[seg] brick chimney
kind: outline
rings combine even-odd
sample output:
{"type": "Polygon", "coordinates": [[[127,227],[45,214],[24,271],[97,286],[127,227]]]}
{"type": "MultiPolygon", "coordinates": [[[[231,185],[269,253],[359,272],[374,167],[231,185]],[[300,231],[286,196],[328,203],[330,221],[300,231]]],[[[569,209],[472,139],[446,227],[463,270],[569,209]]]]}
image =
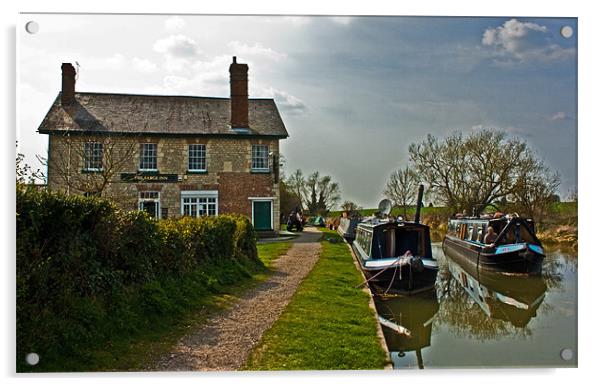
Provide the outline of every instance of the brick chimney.
{"type": "Polygon", "coordinates": [[[76,71],[71,63],[63,63],[61,67],[62,73],[62,86],[61,101],[62,105],[68,105],[72,103],[74,99],[75,89],[75,81],[76,71]]]}
{"type": "Polygon", "coordinates": [[[248,64],[241,64],[236,62],[236,57],[235,55],[229,69],[230,73],[231,97],[231,128],[249,128],[248,109],[248,64]]]}

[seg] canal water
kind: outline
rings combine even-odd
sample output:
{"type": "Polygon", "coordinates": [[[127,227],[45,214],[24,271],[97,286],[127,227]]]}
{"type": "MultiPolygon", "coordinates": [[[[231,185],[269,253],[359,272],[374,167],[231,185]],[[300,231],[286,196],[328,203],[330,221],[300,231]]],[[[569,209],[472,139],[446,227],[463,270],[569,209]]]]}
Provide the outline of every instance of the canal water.
{"type": "Polygon", "coordinates": [[[541,277],[510,276],[497,273],[474,272],[464,262],[453,260],[444,254],[439,242],[433,245],[433,253],[439,262],[440,267],[435,289],[411,296],[374,297],[394,368],[507,367],[575,367],[577,363],[577,253],[547,249],[541,277]]]}

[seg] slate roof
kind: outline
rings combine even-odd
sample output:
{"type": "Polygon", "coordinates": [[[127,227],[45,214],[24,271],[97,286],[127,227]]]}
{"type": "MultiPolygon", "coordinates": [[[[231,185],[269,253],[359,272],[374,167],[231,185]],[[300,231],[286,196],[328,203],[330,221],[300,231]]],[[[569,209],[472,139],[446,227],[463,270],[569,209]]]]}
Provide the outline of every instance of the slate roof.
{"type": "MultiPolygon", "coordinates": [[[[63,132],[65,130],[98,134],[103,133],[118,133],[176,135],[242,135],[232,130],[230,123],[230,98],[142,95],[103,93],[75,92],[75,102],[68,106],[62,106],[60,92],[37,130],[41,133],[48,134],[63,132]]],[[[273,99],[253,99],[249,98],[249,117],[250,135],[278,137],[284,138],[289,136],[273,99]]]]}

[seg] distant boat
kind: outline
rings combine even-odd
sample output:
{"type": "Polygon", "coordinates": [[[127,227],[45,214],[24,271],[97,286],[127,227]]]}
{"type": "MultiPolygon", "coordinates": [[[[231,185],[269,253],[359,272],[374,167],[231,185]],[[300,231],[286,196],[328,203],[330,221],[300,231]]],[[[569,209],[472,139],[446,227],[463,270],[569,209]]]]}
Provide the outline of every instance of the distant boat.
{"type": "Polygon", "coordinates": [[[445,253],[455,258],[462,258],[466,259],[478,268],[488,270],[512,273],[519,273],[536,274],[541,273],[542,260],[545,256],[543,248],[535,233],[535,228],[533,220],[520,217],[516,215],[496,218],[467,218],[449,219],[448,230],[443,242],[443,248],[445,253]],[[485,244],[485,236],[490,225],[496,234],[495,242],[485,244]]]}
{"type": "MultiPolygon", "coordinates": [[[[438,265],[432,256],[430,230],[428,226],[419,223],[420,210],[423,188],[421,185],[415,221],[410,222],[397,218],[373,218],[357,224],[355,239],[352,244],[355,256],[368,282],[388,291],[392,289],[396,292],[400,291],[409,293],[433,287],[435,283],[438,270],[438,265]]],[[[386,216],[390,213],[391,203],[387,200],[383,200],[379,205],[380,212],[386,216]]]]}
{"type": "Polygon", "coordinates": [[[343,238],[349,242],[351,242],[355,239],[356,235],[356,230],[357,226],[361,221],[361,219],[357,218],[341,217],[339,221],[339,225],[337,231],[343,238]]]}

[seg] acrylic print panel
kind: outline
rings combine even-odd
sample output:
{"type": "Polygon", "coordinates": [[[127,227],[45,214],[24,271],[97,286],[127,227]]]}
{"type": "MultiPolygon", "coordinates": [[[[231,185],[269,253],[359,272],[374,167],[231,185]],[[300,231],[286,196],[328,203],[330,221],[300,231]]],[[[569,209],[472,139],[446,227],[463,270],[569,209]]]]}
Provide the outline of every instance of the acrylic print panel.
{"type": "Polygon", "coordinates": [[[577,367],[577,99],[577,22],[576,18],[130,15],[20,14],[18,40],[17,226],[17,350],[15,356],[17,372],[382,369],[473,367],[577,367]]]}

